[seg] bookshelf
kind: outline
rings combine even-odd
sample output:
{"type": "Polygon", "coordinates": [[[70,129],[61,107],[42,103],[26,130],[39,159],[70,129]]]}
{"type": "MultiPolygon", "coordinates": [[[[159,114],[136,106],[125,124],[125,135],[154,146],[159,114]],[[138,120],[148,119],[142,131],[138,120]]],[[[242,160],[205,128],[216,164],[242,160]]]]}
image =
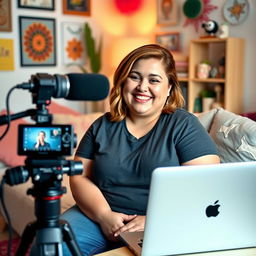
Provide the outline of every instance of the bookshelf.
{"type": "Polygon", "coordinates": [[[203,39],[190,40],[189,52],[188,77],[177,77],[182,87],[186,87],[187,94],[186,98],[188,111],[194,112],[194,105],[196,98],[200,98],[202,91],[208,90],[213,91],[217,84],[221,89],[221,99],[222,107],[234,113],[241,113],[243,110],[243,87],[244,65],[244,39],[240,38],[203,38],[203,39]],[[206,60],[210,61],[212,67],[219,68],[219,63],[221,58],[225,59],[223,77],[218,77],[222,74],[217,74],[216,77],[203,79],[197,78],[197,68],[200,63],[206,60]]]}

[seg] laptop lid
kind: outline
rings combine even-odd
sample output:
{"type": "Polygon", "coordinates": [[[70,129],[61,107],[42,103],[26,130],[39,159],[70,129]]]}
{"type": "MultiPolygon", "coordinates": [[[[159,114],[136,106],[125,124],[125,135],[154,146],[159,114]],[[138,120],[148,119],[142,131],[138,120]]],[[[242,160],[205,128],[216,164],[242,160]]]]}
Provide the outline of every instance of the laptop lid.
{"type": "Polygon", "coordinates": [[[212,165],[186,166],[158,168],[153,172],[152,177],[147,213],[146,223],[142,248],[142,256],[170,255],[203,252],[251,247],[256,246],[256,162],[243,162],[239,163],[227,163],[212,165]]]}

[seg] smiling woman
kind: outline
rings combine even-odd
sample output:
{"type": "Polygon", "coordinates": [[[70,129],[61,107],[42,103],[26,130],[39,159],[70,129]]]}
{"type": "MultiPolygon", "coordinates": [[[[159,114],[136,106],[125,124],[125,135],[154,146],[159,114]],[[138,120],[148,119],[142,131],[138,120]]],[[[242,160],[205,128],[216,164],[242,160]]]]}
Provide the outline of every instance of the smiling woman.
{"type": "Polygon", "coordinates": [[[118,236],[123,232],[144,231],[147,203],[152,172],[156,167],[200,164],[219,163],[219,159],[215,145],[204,128],[199,122],[198,118],[182,109],[184,101],[177,79],[174,60],[169,50],[155,44],[142,46],[132,51],[121,61],[114,75],[114,84],[110,96],[111,111],[95,121],[83,137],[76,152],[75,160],[83,161],[84,169],[84,176],[76,175],[70,178],[70,186],[77,205],[65,212],[61,218],[68,221],[74,232],[83,254],[88,255],[99,253],[114,247],[122,246],[119,241],[118,236]]]}

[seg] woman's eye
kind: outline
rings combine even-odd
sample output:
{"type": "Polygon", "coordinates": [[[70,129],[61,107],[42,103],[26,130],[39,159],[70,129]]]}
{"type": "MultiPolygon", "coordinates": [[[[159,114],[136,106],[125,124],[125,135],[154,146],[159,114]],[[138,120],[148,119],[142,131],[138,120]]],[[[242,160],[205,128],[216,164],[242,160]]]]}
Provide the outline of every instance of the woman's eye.
{"type": "Polygon", "coordinates": [[[131,75],[133,74],[129,75],[129,78],[133,80],[139,80],[140,79],[139,76],[135,75],[131,75]]]}
{"type": "Polygon", "coordinates": [[[150,79],[150,83],[158,83],[161,82],[157,79],[150,79]]]}

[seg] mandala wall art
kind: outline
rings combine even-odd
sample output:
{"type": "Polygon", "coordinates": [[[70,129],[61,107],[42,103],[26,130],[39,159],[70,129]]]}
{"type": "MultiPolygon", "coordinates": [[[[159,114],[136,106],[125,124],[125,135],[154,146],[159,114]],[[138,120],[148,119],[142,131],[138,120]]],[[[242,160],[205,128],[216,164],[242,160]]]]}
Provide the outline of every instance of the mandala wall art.
{"type": "Polygon", "coordinates": [[[20,36],[20,50],[21,66],[56,66],[56,52],[55,19],[29,17],[19,16],[20,36]]]}
{"type": "Polygon", "coordinates": [[[72,64],[76,64],[83,65],[85,62],[84,31],[84,23],[62,22],[63,40],[63,63],[67,65],[72,64]]]}

